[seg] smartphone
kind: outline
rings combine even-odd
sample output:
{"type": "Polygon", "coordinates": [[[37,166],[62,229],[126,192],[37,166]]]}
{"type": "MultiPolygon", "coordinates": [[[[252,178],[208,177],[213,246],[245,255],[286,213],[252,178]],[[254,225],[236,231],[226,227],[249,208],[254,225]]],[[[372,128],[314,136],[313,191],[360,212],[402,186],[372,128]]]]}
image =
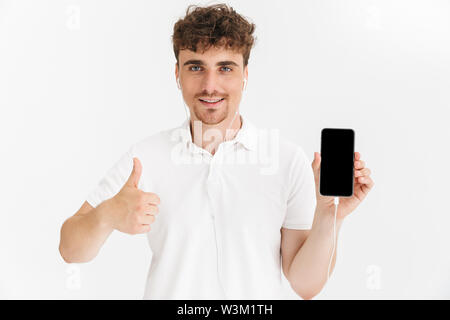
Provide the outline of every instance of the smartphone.
{"type": "Polygon", "coordinates": [[[350,129],[332,128],[324,128],[321,132],[321,160],[319,186],[320,194],[324,196],[345,197],[350,197],[353,195],[354,183],[354,153],[355,135],[354,130],[350,129]]]}

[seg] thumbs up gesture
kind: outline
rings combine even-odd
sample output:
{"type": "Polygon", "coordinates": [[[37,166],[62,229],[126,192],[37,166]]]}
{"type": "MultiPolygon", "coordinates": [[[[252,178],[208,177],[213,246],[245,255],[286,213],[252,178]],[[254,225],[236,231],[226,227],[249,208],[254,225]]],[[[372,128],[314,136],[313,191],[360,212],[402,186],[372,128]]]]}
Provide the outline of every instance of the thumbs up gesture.
{"type": "Polygon", "coordinates": [[[145,233],[150,231],[150,226],[155,220],[155,216],[159,211],[158,207],[160,200],[156,194],[149,192],[145,192],[137,188],[142,172],[142,166],[140,160],[137,158],[133,158],[133,169],[128,179],[122,188],[112,199],[113,209],[109,217],[109,223],[112,228],[125,233],[132,234],[136,234],[145,233]]]}

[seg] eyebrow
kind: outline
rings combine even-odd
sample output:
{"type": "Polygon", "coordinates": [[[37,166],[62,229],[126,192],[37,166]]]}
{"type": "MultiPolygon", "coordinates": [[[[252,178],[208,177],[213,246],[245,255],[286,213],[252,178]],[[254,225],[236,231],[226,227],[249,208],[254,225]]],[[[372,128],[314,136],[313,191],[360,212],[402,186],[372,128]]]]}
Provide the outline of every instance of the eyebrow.
{"type": "MultiPolygon", "coordinates": [[[[232,65],[238,67],[239,65],[233,61],[229,60],[225,61],[221,61],[217,63],[216,62],[216,66],[223,66],[232,65]]],[[[196,60],[192,59],[187,61],[183,64],[184,66],[187,65],[193,64],[198,65],[205,65],[204,61],[200,60],[196,60]]]]}

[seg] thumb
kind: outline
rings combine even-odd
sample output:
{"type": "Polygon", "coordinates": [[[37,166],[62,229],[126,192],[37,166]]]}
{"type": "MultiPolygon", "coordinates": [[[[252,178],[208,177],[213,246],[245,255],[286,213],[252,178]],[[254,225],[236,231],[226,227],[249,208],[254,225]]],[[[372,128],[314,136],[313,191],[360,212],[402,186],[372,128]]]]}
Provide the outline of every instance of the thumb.
{"type": "Polygon", "coordinates": [[[316,181],[319,177],[320,168],[321,158],[320,153],[316,152],[314,152],[314,159],[312,163],[312,167],[316,181]]]}
{"type": "Polygon", "coordinates": [[[134,157],[133,160],[133,168],[128,180],[127,180],[126,184],[130,186],[135,187],[137,188],[138,186],[142,171],[142,166],[140,161],[138,158],[134,157]]]}

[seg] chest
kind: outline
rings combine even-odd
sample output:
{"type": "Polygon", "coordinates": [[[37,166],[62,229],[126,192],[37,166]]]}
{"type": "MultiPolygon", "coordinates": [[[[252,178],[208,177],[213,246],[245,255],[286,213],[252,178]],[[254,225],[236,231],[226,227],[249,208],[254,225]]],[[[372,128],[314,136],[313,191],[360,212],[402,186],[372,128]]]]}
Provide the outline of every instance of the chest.
{"type": "Polygon", "coordinates": [[[218,221],[223,228],[233,231],[254,229],[263,230],[280,230],[286,209],[285,183],[278,175],[264,175],[254,166],[243,166],[223,165],[212,168],[206,164],[197,166],[180,166],[167,171],[165,175],[162,175],[156,179],[153,175],[152,187],[149,191],[157,193],[161,200],[159,211],[153,230],[156,228],[190,230],[197,230],[203,227],[207,227],[212,219],[218,221]]]}

